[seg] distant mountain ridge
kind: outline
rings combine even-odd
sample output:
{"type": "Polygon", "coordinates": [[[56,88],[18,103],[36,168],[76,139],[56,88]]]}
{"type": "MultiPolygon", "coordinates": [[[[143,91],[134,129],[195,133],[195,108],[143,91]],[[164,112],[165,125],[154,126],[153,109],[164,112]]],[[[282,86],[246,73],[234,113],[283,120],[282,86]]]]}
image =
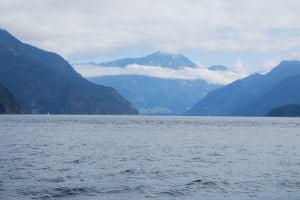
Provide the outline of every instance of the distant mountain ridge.
{"type": "MultiPolygon", "coordinates": [[[[172,78],[164,78],[153,76],[151,76],[151,73],[143,75],[137,74],[125,74],[113,75],[103,75],[90,77],[89,80],[95,83],[110,86],[116,88],[121,94],[132,102],[142,115],[180,115],[196,103],[201,98],[211,91],[222,86],[217,84],[210,84],[203,80],[188,80],[172,78]]],[[[100,64],[88,63],[88,67],[91,65],[101,67],[101,70],[109,69],[109,67],[118,67],[122,68],[134,64],[145,66],[154,66],[176,70],[180,73],[180,69],[184,67],[190,68],[194,68],[197,66],[185,56],[178,54],[171,54],[158,51],[144,57],[138,58],[126,58],[100,64]]],[[[216,72],[222,71],[229,71],[229,68],[219,65],[208,68],[208,70],[216,72]]],[[[76,64],[83,67],[84,67],[84,64],[76,64]]]]}
{"type": "Polygon", "coordinates": [[[284,104],[293,103],[300,103],[300,95],[298,87],[300,84],[300,73],[300,61],[283,61],[269,73],[265,75],[258,74],[254,74],[243,79],[233,82],[233,83],[218,89],[210,93],[184,114],[189,115],[204,115],[227,116],[264,116],[270,109],[284,104]]]}
{"type": "Polygon", "coordinates": [[[45,51],[23,43],[4,30],[0,30],[0,82],[13,93],[21,108],[21,112],[26,113],[43,113],[66,114],[137,114],[137,112],[126,99],[123,98],[115,89],[94,84],[89,82],[83,78],[60,56],[54,53],[45,51]]]}
{"type": "Polygon", "coordinates": [[[103,76],[91,78],[89,80],[95,83],[110,86],[115,88],[126,98],[132,102],[139,111],[140,114],[147,115],[180,115],[196,103],[201,98],[211,91],[221,86],[217,85],[209,84],[202,80],[188,80],[168,79],[151,77],[136,75],[121,75],[117,76],[103,76]]]}
{"type": "Polygon", "coordinates": [[[186,57],[180,54],[172,54],[166,53],[159,51],[158,51],[144,57],[136,58],[125,58],[107,62],[100,63],[95,65],[102,66],[103,66],[124,67],[126,67],[125,66],[134,64],[146,66],[156,66],[170,68],[174,69],[178,69],[182,67],[196,67],[196,65],[186,57]]]}

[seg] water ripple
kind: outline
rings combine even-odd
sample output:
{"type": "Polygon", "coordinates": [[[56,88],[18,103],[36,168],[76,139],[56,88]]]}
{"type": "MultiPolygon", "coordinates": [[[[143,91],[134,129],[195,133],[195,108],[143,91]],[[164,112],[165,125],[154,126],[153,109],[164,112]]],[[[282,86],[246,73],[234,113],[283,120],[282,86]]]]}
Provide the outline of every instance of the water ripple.
{"type": "Polygon", "coordinates": [[[173,117],[85,116],[5,116],[0,116],[0,199],[90,199],[171,199],[238,200],[278,199],[295,200],[300,199],[300,175],[299,171],[300,161],[300,136],[299,132],[300,120],[295,118],[280,119],[274,118],[239,118],[173,117]]]}

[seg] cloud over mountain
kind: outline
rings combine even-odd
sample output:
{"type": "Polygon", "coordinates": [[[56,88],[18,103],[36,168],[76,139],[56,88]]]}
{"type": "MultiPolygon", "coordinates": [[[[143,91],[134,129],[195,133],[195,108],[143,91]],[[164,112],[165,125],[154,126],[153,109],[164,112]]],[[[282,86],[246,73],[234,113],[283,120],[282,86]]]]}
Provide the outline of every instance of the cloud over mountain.
{"type": "Polygon", "coordinates": [[[34,0],[12,0],[8,1],[1,1],[0,6],[1,17],[0,22],[2,27],[9,30],[26,42],[61,53],[65,56],[80,56],[118,51],[120,49],[135,46],[147,46],[153,49],[158,49],[174,51],[183,51],[187,49],[193,49],[205,51],[242,51],[246,50],[266,52],[278,49],[285,50],[299,47],[300,41],[299,34],[300,30],[294,27],[300,27],[300,1],[294,0],[286,0],[282,2],[267,0],[240,1],[208,0],[197,1],[193,0],[167,0],[163,1],[157,0],[150,1],[146,0],[126,0],[122,1],[88,0],[84,1],[78,0],[67,1],[51,0],[38,1],[34,0]]]}
{"type": "Polygon", "coordinates": [[[225,85],[246,76],[246,74],[237,72],[229,71],[212,71],[206,68],[202,67],[192,68],[188,67],[184,67],[180,69],[173,69],[161,67],[153,66],[145,66],[133,64],[134,65],[129,65],[125,67],[103,67],[92,65],[87,65],[74,65],[75,70],[85,77],[107,76],[112,75],[142,75],[152,77],[171,79],[196,80],[204,80],[208,82],[208,83],[225,85]]]}

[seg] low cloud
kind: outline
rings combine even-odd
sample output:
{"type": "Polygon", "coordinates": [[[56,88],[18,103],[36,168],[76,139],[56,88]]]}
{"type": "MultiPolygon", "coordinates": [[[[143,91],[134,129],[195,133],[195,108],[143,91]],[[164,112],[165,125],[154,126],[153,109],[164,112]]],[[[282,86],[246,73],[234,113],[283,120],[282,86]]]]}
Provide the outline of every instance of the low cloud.
{"type": "Polygon", "coordinates": [[[202,67],[195,68],[185,67],[177,70],[168,68],[164,68],[155,66],[144,66],[133,64],[135,65],[129,65],[123,68],[117,67],[101,67],[93,65],[74,65],[74,69],[84,77],[88,78],[100,76],[126,75],[139,75],[153,77],[169,79],[197,80],[200,79],[212,84],[218,84],[223,85],[228,84],[236,80],[247,76],[247,74],[236,71],[212,71],[202,67]]]}

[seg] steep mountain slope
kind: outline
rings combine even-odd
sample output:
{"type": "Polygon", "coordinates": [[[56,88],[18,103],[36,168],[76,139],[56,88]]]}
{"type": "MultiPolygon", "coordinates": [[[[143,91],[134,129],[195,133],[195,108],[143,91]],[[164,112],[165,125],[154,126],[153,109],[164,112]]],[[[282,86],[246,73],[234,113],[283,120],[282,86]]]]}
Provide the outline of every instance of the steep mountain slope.
{"type": "Polygon", "coordinates": [[[293,76],[288,77],[283,80],[277,84],[269,91],[265,94],[235,111],[234,110],[233,115],[237,115],[258,116],[263,116],[267,114],[271,109],[288,104],[300,104],[300,88],[299,90],[300,82],[300,73],[299,75],[293,76]]]}
{"type": "Polygon", "coordinates": [[[20,109],[16,102],[14,97],[6,88],[1,85],[0,86],[0,114],[20,113],[20,109]]]}
{"type": "Polygon", "coordinates": [[[144,76],[132,75],[122,75],[118,76],[107,76],[97,77],[89,79],[91,81],[99,84],[108,85],[116,88],[123,96],[131,101],[139,110],[140,114],[163,115],[176,115],[180,114],[184,112],[193,105],[202,97],[211,91],[220,86],[216,85],[207,84],[204,80],[189,80],[167,79],[157,78],[144,76]]]}
{"type": "Polygon", "coordinates": [[[4,30],[0,30],[0,82],[13,93],[20,106],[23,113],[40,113],[71,114],[136,114],[137,110],[133,109],[129,102],[119,95],[117,91],[112,88],[98,85],[91,83],[84,79],[77,73],[73,69],[64,59],[55,53],[47,52],[37,48],[21,42],[4,30]]]}
{"type": "Polygon", "coordinates": [[[128,65],[135,64],[147,66],[157,66],[169,68],[177,69],[181,67],[196,67],[196,65],[186,57],[182,55],[178,54],[170,54],[158,51],[147,56],[139,58],[129,58],[119,59],[114,61],[106,62],[98,64],[100,66],[109,66],[120,67],[124,67],[128,65]]]}
{"type": "Polygon", "coordinates": [[[260,115],[263,113],[254,114],[252,110],[247,107],[253,103],[253,102],[257,102],[256,105],[263,102],[263,96],[265,95],[273,88],[287,77],[292,76],[296,74],[300,74],[300,61],[283,61],[279,65],[266,75],[255,74],[240,80],[234,82],[224,87],[218,89],[210,93],[204,98],[198,102],[195,106],[185,113],[187,115],[214,115],[219,116],[242,115],[260,115]]]}

